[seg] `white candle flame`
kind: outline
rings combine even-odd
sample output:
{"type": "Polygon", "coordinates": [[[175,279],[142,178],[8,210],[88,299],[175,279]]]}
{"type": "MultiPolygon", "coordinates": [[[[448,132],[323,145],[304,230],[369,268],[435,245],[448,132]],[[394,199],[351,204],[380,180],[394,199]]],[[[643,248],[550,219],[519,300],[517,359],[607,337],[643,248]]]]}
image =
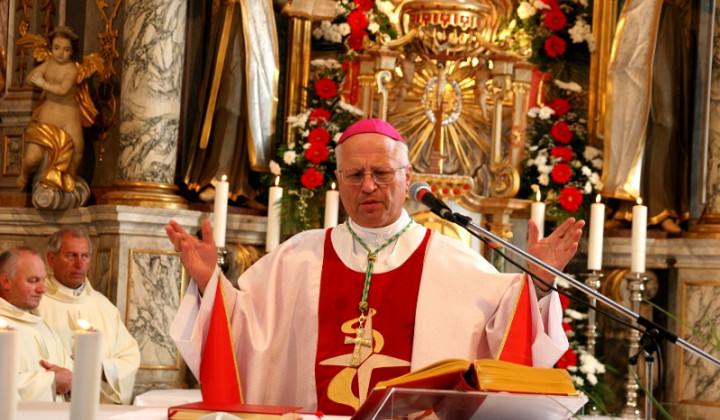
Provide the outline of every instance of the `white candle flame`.
{"type": "Polygon", "coordinates": [[[600,203],[601,201],[601,195],[599,194],[597,194],[596,199],[596,203],[600,203]]]}
{"type": "Polygon", "coordinates": [[[8,329],[8,324],[6,320],[4,318],[0,317],[0,330],[4,330],[8,329]]]}
{"type": "Polygon", "coordinates": [[[91,324],[87,321],[83,319],[79,319],[77,323],[81,330],[85,332],[90,331],[93,329],[91,324]]]}

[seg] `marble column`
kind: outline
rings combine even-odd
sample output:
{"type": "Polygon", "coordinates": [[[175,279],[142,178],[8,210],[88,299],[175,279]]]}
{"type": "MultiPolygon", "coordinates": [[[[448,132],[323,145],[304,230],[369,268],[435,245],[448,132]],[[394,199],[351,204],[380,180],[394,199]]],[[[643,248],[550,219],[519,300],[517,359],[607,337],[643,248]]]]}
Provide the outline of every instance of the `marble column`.
{"type": "Polygon", "coordinates": [[[106,199],[109,204],[127,204],[151,207],[186,208],[186,201],[173,193],[178,189],[174,184],[179,126],[187,0],[126,0],[122,50],[122,81],[120,105],[119,146],[116,180],[113,185],[117,189],[107,194],[106,199]]]}

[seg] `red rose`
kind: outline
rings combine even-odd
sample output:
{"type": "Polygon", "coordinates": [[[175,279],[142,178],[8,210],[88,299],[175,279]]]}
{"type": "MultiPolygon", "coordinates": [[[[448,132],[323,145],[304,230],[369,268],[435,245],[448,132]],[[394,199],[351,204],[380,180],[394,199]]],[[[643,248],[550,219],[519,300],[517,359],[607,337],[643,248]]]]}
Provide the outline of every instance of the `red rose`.
{"type": "Polygon", "coordinates": [[[314,108],[311,112],[309,116],[309,120],[317,124],[326,123],[330,120],[332,114],[326,109],[318,107],[319,108],[314,108]]]}
{"type": "Polygon", "coordinates": [[[313,189],[323,184],[324,180],[323,173],[318,172],[315,168],[311,167],[306,169],[301,178],[301,183],[304,187],[313,189]]]}
{"type": "Polygon", "coordinates": [[[573,151],[569,147],[563,146],[554,146],[550,152],[551,156],[558,158],[565,162],[571,162],[573,155],[573,151]]]}
{"type": "Polygon", "coordinates": [[[559,121],[554,124],[550,131],[550,133],[554,140],[560,143],[564,144],[568,144],[573,138],[573,133],[570,127],[567,123],[563,121],[559,121]]]}
{"type": "Polygon", "coordinates": [[[325,128],[318,127],[311,130],[308,137],[308,141],[312,144],[318,143],[324,146],[329,142],[330,138],[330,134],[325,128]]]}
{"type": "Polygon", "coordinates": [[[558,56],[563,55],[566,49],[566,44],[564,40],[558,36],[552,35],[546,39],[544,45],[544,49],[546,53],[549,57],[554,58],[558,56]]]}
{"type": "Polygon", "coordinates": [[[560,358],[557,362],[556,365],[557,368],[565,369],[571,366],[577,366],[577,360],[578,358],[576,353],[572,349],[568,349],[560,358]]]}
{"type": "Polygon", "coordinates": [[[567,23],[567,19],[564,13],[559,9],[553,9],[547,12],[544,16],[543,22],[545,26],[549,29],[553,31],[559,31],[563,29],[567,23]]]}
{"type": "Polygon", "coordinates": [[[558,294],[560,301],[562,310],[565,311],[569,306],[570,302],[570,298],[568,297],[563,294],[558,293],[558,294]]]}
{"type": "Polygon", "coordinates": [[[332,79],[322,78],[315,82],[314,88],[316,93],[320,98],[325,99],[329,99],[335,97],[338,93],[338,86],[332,79]]]}
{"type": "Polygon", "coordinates": [[[353,50],[358,51],[363,51],[363,44],[364,38],[368,36],[367,31],[363,30],[353,30],[350,34],[348,38],[348,44],[353,50]]]}
{"type": "Polygon", "coordinates": [[[347,16],[347,22],[353,32],[358,30],[362,30],[368,27],[368,19],[366,15],[361,11],[356,9],[347,16]]]}
{"type": "Polygon", "coordinates": [[[583,199],[582,193],[578,189],[574,187],[566,187],[561,190],[558,200],[563,208],[568,211],[573,212],[577,211],[580,207],[582,203],[583,199]]]}
{"type": "Polygon", "coordinates": [[[547,106],[555,111],[555,117],[562,117],[571,109],[571,105],[567,99],[558,97],[552,100],[547,106]]]}
{"type": "Polygon", "coordinates": [[[304,155],[306,160],[310,161],[314,164],[319,164],[327,159],[329,154],[328,148],[324,144],[320,143],[311,143],[311,146],[306,150],[304,155]]]}
{"type": "Polygon", "coordinates": [[[551,172],[551,177],[553,181],[559,184],[563,184],[567,183],[570,179],[572,175],[572,170],[568,164],[564,163],[559,163],[554,166],[551,172]]]}
{"type": "Polygon", "coordinates": [[[362,11],[364,12],[369,11],[373,8],[374,2],[373,0],[353,0],[356,5],[358,10],[362,11]]]}

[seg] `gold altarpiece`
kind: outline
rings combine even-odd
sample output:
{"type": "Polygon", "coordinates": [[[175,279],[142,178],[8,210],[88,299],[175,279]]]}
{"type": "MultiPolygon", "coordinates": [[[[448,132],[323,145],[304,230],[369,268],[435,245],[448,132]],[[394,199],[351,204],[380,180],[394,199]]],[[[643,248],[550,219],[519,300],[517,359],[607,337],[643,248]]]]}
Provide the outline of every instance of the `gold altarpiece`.
{"type": "MultiPolygon", "coordinates": [[[[394,125],[404,137],[409,146],[414,179],[428,182],[440,199],[456,202],[469,211],[481,214],[484,227],[505,239],[512,239],[511,215],[526,208],[530,201],[515,198],[520,186],[520,170],[525,144],[527,97],[534,67],[523,60],[523,56],[512,53],[504,43],[495,41],[501,17],[509,13],[514,6],[510,0],[458,1],[415,0],[402,3],[397,9],[399,37],[394,40],[381,36],[374,42],[366,41],[363,55],[358,58],[360,70],[357,79],[359,87],[359,107],[370,117],[385,119],[394,125]]],[[[292,37],[288,73],[289,99],[301,96],[300,86],[307,84],[307,72],[298,71],[298,63],[307,68],[309,51],[307,41],[312,24],[304,19],[292,18],[291,29],[292,37]]],[[[302,111],[296,108],[290,110],[289,115],[302,111]]]]}

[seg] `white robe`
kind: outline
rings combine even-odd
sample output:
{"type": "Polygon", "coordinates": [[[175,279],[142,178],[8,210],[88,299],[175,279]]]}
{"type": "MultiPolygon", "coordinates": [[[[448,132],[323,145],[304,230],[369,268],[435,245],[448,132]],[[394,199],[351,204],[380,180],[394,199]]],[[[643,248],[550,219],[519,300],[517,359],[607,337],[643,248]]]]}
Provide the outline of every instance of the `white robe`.
{"type": "MultiPolygon", "coordinates": [[[[316,347],[318,340],[318,312],[319,290],[323,259],[324,230],[311,230],[296,235],[249,268],[238,280],[239,290],[233,290],[231,284],[216,270],[201,300],[194,282],[189,287],[171,327],[171,336],[191,370],[198,378],[201,356],[218,280],[222,282],[226,294],[241,382],[246,402],[277,405],[299,405],[310,411],[316,410],[317,402],[315,377],[316,347]]],[[[496,357],[523,278],[519,275],[500,274],[481,256],[459,242],[434,232],[429,241],[422,273],[417,307],[411,364],[413,370],[446,358],[462,358],[468,360],[496,357]]],[[[551,367],[567,348],[567,339],[561,325],[562,319],[559,298],[553,294],[541,301],[542,311],[537,307],[533,314],[533,361],[536,366],[551,367]]],[[[400,266],[422,242],[427,229],[414,223],[398,240],[379,253],[374,272],[383,273],[400,266]]],[[[351,236],[342,224],[331,233],[332,244],[343,263],[354,271],[365,272],[368,254],[351,236]]],[[[378,229],[365,229],[353,224],[353,229],[373,250],[407,224],[409,217],[404,211],[402,216],[394,225],[378,229]]],[[[531,287],[531,298],[535,301],[535,291],[531,287]]]]}
{"type": "Polygon", "coordinates": [[[74,336],[78,319],[85,319],[96,329],[103,332],[102,363],[103,372],[107,381],[101,381],[101,403],[130,404],[136,375],[140,364],[140,354],[138,344],[126,328],[117,308],[103,295],[93,289],[89,281],[85,279],[82,291],[78,292],[64,286],[53,277],[47,279],[47,291],[36,311],[58,332],[66,347],[72,350],[74,343],[74,336]]]}
{"type": "Polygon", "coordinates": [[[64,401],[65,397],[55,393],[55,373],[42,367],[39,362],[43,360],[67,369],[72,370],[73,366],[69,351],[64,345],[58,334],[45,323],[43,319],[35,314],[17,308],[2,298],[0,298],[0,316],[6,320],[11,328],[16,329],[20,334],[21,350],[19,354],[19,364],[17,368],[19,376],[18,385],[18,393],[21,400],[46,401],[64,401]]]}

